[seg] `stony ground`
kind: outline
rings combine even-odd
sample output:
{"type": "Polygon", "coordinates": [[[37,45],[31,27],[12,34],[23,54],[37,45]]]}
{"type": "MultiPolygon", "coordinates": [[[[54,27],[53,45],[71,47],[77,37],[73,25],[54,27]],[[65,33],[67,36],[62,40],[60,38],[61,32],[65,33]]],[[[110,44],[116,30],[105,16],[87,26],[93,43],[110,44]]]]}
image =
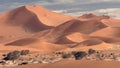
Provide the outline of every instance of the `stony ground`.
{"type": "MultiPolygon", "coordinates": [[[[53,63],[59,61],[63,59],[75,60],[74,56],[69,56],[71,57],[66,58],[60,57],[63,55],[58,53],[56,54],[57,53],[47,54],[41,55],[38,53],[34,54],[30,54],[22,56],[18,59],[14,60],[9,60],[5,61],[7,60],[2,60],[3,56],[2,58],[3,53],[0,54],[1,55],[0,60],[0,67],[7,67],[14,66],[23,65],[30,64],[34,64],[39,63],[37,64],[46,63],[53,63]]],[[[90,55],[88,55],[83,58],[85,60],[99,60],[104,61],[102,60],[107,61],[120,61],[120,52],[119,54],[120,51],[116,50],[118,51],[113,50],[115,51],[100,51],[90,55]]]]}

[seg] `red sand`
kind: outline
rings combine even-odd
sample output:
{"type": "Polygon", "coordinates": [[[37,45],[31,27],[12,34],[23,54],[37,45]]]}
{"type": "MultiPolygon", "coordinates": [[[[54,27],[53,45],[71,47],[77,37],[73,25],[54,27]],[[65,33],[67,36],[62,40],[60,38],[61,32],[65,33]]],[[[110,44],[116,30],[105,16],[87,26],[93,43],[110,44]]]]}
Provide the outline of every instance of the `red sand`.
{"type": "Polygon", "coordinates": [[[12,67],[8,67],[11,68],[119,68],[120,67],[120,63],[115,61],[110,61],[112,62],[108,61],[89,61],[81,60],[83,61],[79,60],[81,61],[68,60],[64,60],[56,63],[54,63],[50,64],[52,63],[48,64],[34,64],[22,66],[12,67]]]}

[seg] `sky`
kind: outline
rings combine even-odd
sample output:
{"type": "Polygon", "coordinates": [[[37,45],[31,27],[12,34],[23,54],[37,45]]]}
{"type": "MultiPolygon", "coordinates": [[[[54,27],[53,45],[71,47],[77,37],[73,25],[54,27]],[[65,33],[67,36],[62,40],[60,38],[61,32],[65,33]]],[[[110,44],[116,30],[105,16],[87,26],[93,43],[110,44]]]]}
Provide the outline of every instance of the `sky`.
{"type": "Polygon", "coordinates": [[[120,0],[0,0],[0,13],[2,13],[13,9],[24,5],[33,5],[37,4],[42,6],[50,10],[57,12],[71,15],[75,16],[84,14],[88,13],[92,13],[108,15],[116,18],[120,18],[119,13],[120,15],[120,0]]]}

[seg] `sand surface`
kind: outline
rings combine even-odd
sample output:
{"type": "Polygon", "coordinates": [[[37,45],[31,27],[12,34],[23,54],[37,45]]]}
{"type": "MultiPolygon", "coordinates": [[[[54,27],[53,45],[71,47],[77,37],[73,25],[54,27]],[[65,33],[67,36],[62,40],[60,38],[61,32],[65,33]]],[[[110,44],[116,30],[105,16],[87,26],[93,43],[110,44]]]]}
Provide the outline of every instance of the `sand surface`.
{"type": "Polygon", "coordinates": [[[78,61],[80,60],[76,61],[68,60],[62,60],[64,61],[55,62],[57,63],[47,64],[34,64],[22,66],[12,67],[7,67],[10,68],[119,68],[120,67],[120,63],[115,61],[88,61],[90,60],[86,61],[82,60],[78,61]]]}

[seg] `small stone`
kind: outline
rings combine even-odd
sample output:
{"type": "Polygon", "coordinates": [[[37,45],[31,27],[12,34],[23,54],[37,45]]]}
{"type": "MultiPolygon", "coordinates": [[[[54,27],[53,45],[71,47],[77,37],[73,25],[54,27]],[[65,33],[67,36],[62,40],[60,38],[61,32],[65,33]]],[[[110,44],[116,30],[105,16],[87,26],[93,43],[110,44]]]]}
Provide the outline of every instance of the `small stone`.
{"type": "Polygon", "coordinates": [[[34,61],[33,63],[40,63],[38,61],[34,61]]]}
{"type": "Polygon", "coordinates": [[[19,64],[17,65],[25,65],[29,63],[27,62],[23,62],[19,64]]]}
{"type": "Polygon", "coordinates": [[[5,65],[7,63],[3,60],[1,60],[0,63],[1,65],[5,65]]]}

